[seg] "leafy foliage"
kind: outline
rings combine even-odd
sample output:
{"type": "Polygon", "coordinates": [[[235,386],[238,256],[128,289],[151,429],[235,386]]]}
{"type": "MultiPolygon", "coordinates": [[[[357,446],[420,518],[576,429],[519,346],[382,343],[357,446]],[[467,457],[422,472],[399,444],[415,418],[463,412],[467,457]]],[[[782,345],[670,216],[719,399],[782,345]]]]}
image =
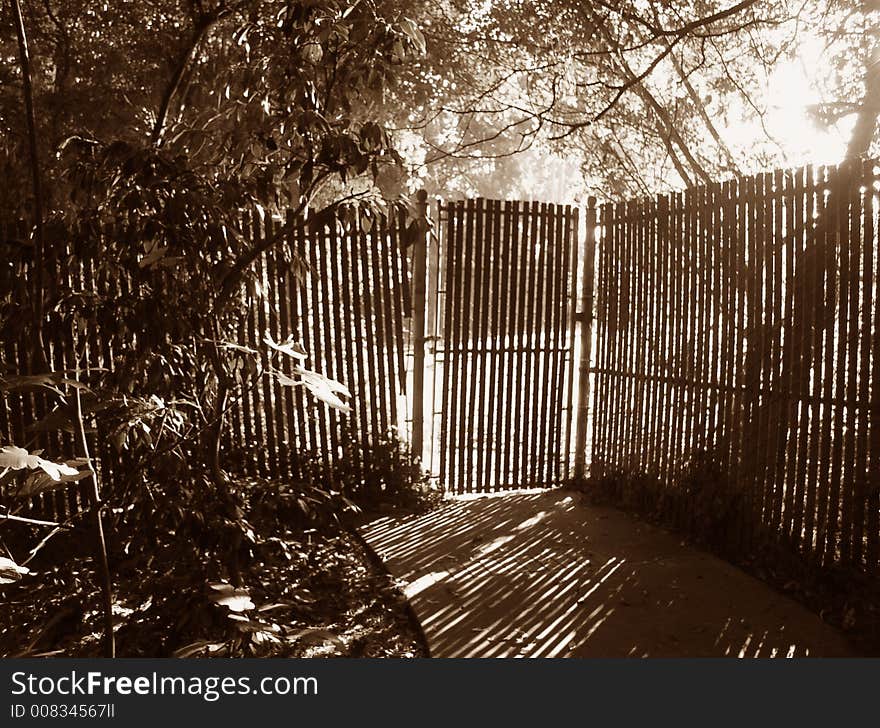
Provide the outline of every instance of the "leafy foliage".
{"type": "Polygon", "coordinates": [[[368,511],[383,508],[403,508],[411,510],[430,505],[438,494],[430,488],[428,477],[417,457],[411,452],[407,443],[401,439],[397,432],[393,430],[367,444],[356,440],[347,445],[350,456],[335,469],[334,474],[345,495],[362,509],[368,511]]]}
{"type": "MultiPolygon", "coordinates": [[[[305,657],[332,656],[410,657],[424,655],[418,634],[405,609],[405,600],[392,580],[375,569],[355,541],[343,532],[324,531],[305,534],[295,529],[273,530],[256,534],[255,557],[245,583],[236,588],[224,581],[199,582],[201,571],[189,576],[145,553],[143,563],[116,561],[118,580],[114,610],[119,653],[123,656],[215,657],[246,656],[305,657]]],[[[99,655],[99,617],[93,606],[97,600],[86,559],[70,558],[82,548],[73,535],[61,537],[29,564],[32,573],[13,583],[0,583],[0,592],[7,607],[0,616],[0,656],[48,654],[85,657],[99,655]],[[66,558],[60,567],[58,553],[67,550],[66,558]]]]}
{"type": "Polygon", "coordinates": [[[874,67],[877,42],[876,2],[741,2],[678,0],[659,3],[590,3],[556,0],[547,2],[496,0],[490,3],[411,2],[409,13],[421,21],[429,50],[401,87],[400,126],[409,129],[406,156],[429,192],[565,201],[593,196],[623,200],[775,167],[840,161],[816,148],[817,140],[839,149],[864,96],[866,68],[874,67]]]}
{"type": "MultiPolygon", "coordinates": [[[[27,221],[0,240],[0,339],[21,344],[17,367],[0,367],[0,376],[17,398],[35,388],[52,393],[45,416],[28,426],[35,436],[59,443],[58,433],[77,433],[80,418],[104,465],[103,503],[111,567],[121,589],[119,638],[132,654],[151,654],[158,633],[167,653],[195,638],[234,627],[225,613],[251,612],[249,576],[279,533],[333,524],[351,504],[331,476],[316,471],[298,482],[280,484],[232,477],[234,453],[221,453],[225,415],[238,398],[270,376],[285,377],[283,385],[305,387],[321,404],[346,412],[348,389],[304,364],[308,353],[292,338],[255,350],[237,344],[237,331],[261,296],[252,264],[270,247],[295,276],[307,275],[305,262],[283,245],[292,229],[281,213],[297,216],[316,203],[329,218],[343,200],[377,212],[402,190],[400,159],[376,109],[409,63],[426,49],[416,24],[370,0],[223,0],[91,6],[75,0],[23,3],[34,60],[32,78],[38,117],[38,169],[45,186],[45,220],[34,220],[34,211],[22,187],[0,193],[0,223],[27,221]],[[42,363],[63,339],[75,377],[47,372],[42,363]],[[228,585],[232,599],[220,604],[211,585],[228,585]],[[296,359],[293,379],[281,373],[284,356],[296,359]]],[[[91,528],[81,513],[44,537],[29,525],[4,533],[6,543],[29,554],[63,626],[66,612],[76,625],[89,624],[95,592],[81,576],[86,552],[78,539],[91,528]],[[56,565],[62,561],[77,575],[63,590],[56,565]]],[[[0,167],[12,177],[29,173],[14,49],[0,34],[0,128],[0,167]]],[[[8,447],[0,457],[16,487],[4,487],[6,507],[17,508],[52,484],[85,476],[82,458],[60,465],[41,453],[8,447]]],[[[57,625],[25,646],[28,653],[57,647],[62,634],[57,625]]]]}

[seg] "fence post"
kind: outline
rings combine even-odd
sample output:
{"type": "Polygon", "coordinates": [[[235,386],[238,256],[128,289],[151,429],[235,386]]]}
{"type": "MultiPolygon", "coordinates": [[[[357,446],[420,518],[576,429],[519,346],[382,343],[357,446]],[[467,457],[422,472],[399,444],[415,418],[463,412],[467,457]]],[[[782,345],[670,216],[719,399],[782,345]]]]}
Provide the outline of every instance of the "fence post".
{"type": "Polygon", "coordinates": [[[426,297],[427,239],[429,232],[427,193],[424,189],[417,193],[416,209],[418,214],[416,231],[413,248],[413,315],[412,319],[413,335],[413,384],[412,415],[412,452],[423,460],[424,424],[424,394],[425,348],[426,297]]]}
{"type": "Polygon", "coordinates": [[[575,460],[574,479],[584,478],[586,470],[585,460],[589,398],[589,374],[592,352],[592,335],[594,284],[594,266],[597,217],[596,198],[591,196],[588,200],[585,218],[585,247],[581,309],[576,318],[580,322],[581,338],[578,386],[578,397],[576,427],[575,460]]]}

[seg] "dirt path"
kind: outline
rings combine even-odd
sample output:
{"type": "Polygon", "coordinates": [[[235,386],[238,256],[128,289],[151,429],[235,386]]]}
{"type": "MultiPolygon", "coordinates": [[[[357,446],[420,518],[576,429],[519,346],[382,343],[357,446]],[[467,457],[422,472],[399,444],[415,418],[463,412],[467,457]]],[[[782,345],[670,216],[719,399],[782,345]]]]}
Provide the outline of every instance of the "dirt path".
{"type": "Polygon", "coordinates": [[[434,657],[555,657],[856,656],[842,635],[801,606],[733,566],[706,553],[683,545],[675,535],[632,519],[617,510],[584,505],[577,493],[556,490],[537,494],[520,494],[452,502],[423,516],[372,521],[360,531],[404,586],[424,629],[434,657]]]}

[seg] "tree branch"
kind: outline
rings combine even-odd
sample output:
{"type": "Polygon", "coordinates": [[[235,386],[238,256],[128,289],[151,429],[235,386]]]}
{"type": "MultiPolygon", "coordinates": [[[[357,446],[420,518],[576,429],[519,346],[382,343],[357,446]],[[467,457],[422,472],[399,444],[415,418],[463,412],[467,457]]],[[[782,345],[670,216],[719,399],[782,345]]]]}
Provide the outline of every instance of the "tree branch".
{"type": "Polygon", "coordinates": [[[200,3],[192,8],[197,17],[193,34],[188,45],[183,52],[165,91],[151,136],[151,143],[155,146],[161,146],[172,102],[178,96],[185,76],[200,44],[211,28],[246,3],[242,2],[232,6],[225,7],[221,6],[211,14],[207,15],[202,12],[200,3]]]}
{"type": "Polygon", "coordinates": [[[159,111],[151,135],[151,143],[155,146],[161,146],[163,133],[166,125],[170,107],[172,102],[177,95],[182,83],[183,78],[191,62],[197,48],[214,21],[204,21],[197,25],[189,44],[181,56],[163,96],[159,111]]]}
{"type": "Polygon", "coordinates": [[[741,173],[730,149],[724,141],[705,109],[705,106],[693,86],[688,75],[673,51],[669,57],[697,112],[710,134],[724,155],[732,172],[738,175],[741,173]]]}

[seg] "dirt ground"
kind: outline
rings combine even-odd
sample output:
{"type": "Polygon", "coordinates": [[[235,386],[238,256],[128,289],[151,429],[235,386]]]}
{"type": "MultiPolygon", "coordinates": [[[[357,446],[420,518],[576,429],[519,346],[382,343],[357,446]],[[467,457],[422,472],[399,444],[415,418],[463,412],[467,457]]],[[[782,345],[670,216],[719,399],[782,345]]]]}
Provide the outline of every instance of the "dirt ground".
{"type": "Polygon", "coordinates": [[[792,600],[726,562],[683,543],[678,536],[612,509],[587,505],[577,493],[555,490],[534,494],[519,494],[449,502],[422,516],[380,518],[361,527],[361,533],[400,582],[418,615],[434,657],[856,657],[844,635],[792,600]]]}

